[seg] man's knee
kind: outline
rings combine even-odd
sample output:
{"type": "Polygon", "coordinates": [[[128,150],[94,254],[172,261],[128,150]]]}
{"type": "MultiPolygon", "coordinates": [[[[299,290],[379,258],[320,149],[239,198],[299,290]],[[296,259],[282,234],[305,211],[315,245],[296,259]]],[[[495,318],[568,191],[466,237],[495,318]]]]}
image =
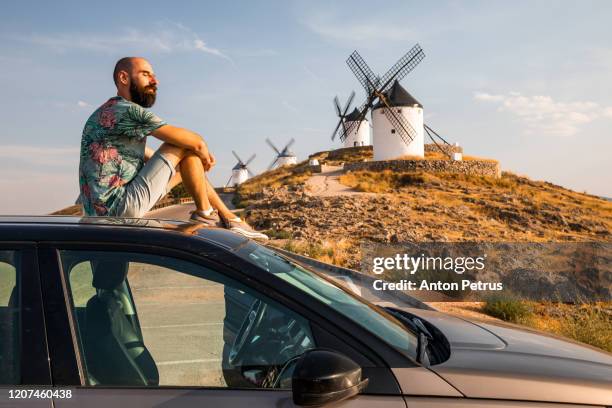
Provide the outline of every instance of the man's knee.
{"type": "Polygon", "coordinates": [[[203,169],[203,167],[202,162],[199,156],[198,156],[192,151],[186,151],[179,163],[176,167],[176,169],[180,171],[183,165],[184,166],[190,166],[188,167],[183,167],[186,168],[194,168],[191,166],[202,166],[203,169]]]}
{"type": "Polygon", "coordinates": [[[180,147],[169,143],[163,143],[160,147],[156,152],[157,153],[163,154],[164,157],[169,160],[174,167],[175,167],[188,155],[192,153],[188,150],[180,147]]]}

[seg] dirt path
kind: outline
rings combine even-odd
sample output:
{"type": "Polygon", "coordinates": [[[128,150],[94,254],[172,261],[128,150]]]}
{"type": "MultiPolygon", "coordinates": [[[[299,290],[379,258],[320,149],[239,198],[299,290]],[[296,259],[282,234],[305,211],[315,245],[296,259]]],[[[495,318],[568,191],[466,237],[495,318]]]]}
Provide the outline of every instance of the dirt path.
{"type": "Polygon", "coordinates": [[[340,183],[339,179],[343,172],[343,166],[323,166],[323,172],[313,174],[306,182],[306,189],[311,195],[318,196],[356,195],[371,195],[374,193],[365,193],[357,191],[350,187],[344,185],[340,183]]]}

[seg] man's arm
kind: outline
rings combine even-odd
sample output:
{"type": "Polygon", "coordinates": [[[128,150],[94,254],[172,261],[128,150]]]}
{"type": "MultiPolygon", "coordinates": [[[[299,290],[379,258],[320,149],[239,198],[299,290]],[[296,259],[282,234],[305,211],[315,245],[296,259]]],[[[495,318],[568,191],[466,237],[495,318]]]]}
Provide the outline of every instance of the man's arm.
{"type": "Polygon", "coordinates": [[[153,136],[163,141],[185,149],[193,151],[197,156],[201,158],[204,164],[209,166],[215,163],[211,157],[206,144],[202,137],[196,133],[184,128],[168,125],[164,125],[152,132],[153,136]]]}

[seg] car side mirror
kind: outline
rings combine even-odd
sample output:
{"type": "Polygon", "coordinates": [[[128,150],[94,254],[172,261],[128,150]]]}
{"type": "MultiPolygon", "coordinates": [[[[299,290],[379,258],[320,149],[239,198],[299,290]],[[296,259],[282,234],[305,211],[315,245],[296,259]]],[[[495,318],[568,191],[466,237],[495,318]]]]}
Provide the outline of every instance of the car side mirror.
{"type": "Polygon", "coordinates": [[[344,400],[359,394],[368,384],[368,379],[362,379],[362,368],[349,358],[335,351],[324,349],[312,349],[304,353],[297,362],[293,372],[292,381],[293,400],[296,405],[309,406],[319,405],[344,400]]]}

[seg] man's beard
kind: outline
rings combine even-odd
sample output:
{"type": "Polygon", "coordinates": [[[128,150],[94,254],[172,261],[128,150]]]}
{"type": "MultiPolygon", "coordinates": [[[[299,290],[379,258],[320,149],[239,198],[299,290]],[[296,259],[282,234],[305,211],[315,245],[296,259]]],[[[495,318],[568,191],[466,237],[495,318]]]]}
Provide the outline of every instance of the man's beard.
{"type": "Polygon", "coordinates": [[[136,85],[135,81],[131,81],[129,92],[130,92],[131,101],[143,107],[148,108],[154,105],[156,98],[156,86],[150,85],[140,88],[136,85]],[[146,91],[153,88],[153,92],[148,92],[146,91]]]}

